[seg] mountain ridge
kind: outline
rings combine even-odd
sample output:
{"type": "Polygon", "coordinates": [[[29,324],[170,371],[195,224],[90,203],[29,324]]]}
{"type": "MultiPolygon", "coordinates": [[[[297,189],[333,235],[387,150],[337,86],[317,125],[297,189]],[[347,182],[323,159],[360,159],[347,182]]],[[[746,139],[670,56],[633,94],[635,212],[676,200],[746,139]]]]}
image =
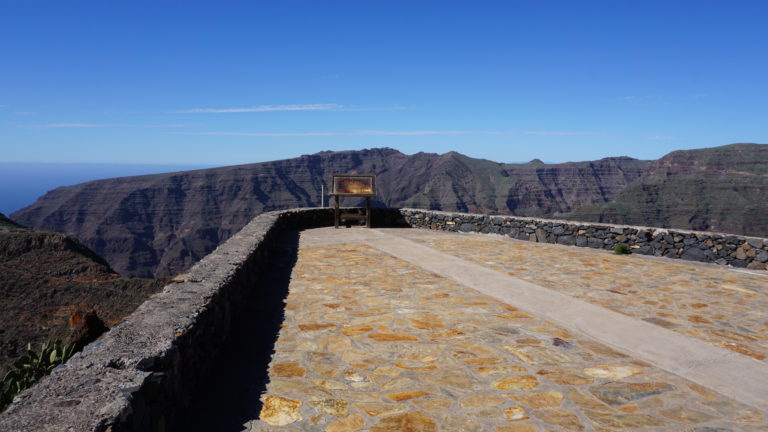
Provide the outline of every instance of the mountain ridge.
{"type": "MultiPolygon", "coordinates": [[[[645,161],[623,156],[590,161],[548,164],[535,160],[521,164],[510,164],[469,157],[456,152],[404,154],[390,147],[355,151],[323,152],[275,161],[170,173],[99,180],[51,190],[32,205],[13,214],[14,218],[30,226],[61,232],[75,236],[108,260],[119,273],[140,276],[167,276],[183,271],[212,250],[259,213],[286,208],[319,206],[321,190],[331,173],[371,173],[377,176],[378,194],[374,201],[375,206],[423,208],[437,210],[544,217],[570,218],[577,213],[587,221],[620,222],[623,212],[610,212],[613,207],[636,208],[617,200],[627,191],[666,176],[661,160],[645,161]]],[[[753,153],[762,156],[766,145],[737,144],[709,149],[681,151],[682,159],[674,152],[666,156],[678,172],[687,164],[710,158],[711,153],[744,153],[734,159],[745,170],[753,153]]],[[[683,224],[679,228],[710,226],[707,222],[688,225],[680,218],[659,218],[657,223],[648,223],[649,216],[641,219],[645,225],[683,224]]],[[[704,173],[719,173],[726,169],[711,161],[712,168],[704,173]]],[[[757,162],[749,173],[763,166],[757,162]]],[[[345,200],[345,204],[358,204],[352,200],[345,200]]]]}

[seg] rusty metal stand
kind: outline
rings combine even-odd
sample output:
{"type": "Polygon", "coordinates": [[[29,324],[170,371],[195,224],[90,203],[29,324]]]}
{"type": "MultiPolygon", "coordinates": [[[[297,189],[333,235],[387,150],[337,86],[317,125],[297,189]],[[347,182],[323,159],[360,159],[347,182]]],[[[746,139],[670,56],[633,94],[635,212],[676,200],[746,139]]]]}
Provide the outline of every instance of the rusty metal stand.
{"type": "Polygon", "coordinates": [[[371,228],[371,197],[366,195],[365,200],[366,198],[365,214],[361,215],[345,214],[341,212],[339,201],[340,202],[339,195],[335,194],[331,194],[334,198],[334,227],[339,228],[340,223],[342,219],[347,221],[352,220],[360,220],[364,219],[366,224],[366,228],[371,228]]]}
{"type": "Polygon", "coordinates": [[[335,200],[334,213],[334,225],[337,230],[339,227],[340,217],[339,200],[339,196],[337,195],[333,195],[335,200]]]}
{"type": "Polygon", "coordinates": [[[367,228],[371,228],[371,214],[370,197],[366,197],[366,226],[367,228]]]}

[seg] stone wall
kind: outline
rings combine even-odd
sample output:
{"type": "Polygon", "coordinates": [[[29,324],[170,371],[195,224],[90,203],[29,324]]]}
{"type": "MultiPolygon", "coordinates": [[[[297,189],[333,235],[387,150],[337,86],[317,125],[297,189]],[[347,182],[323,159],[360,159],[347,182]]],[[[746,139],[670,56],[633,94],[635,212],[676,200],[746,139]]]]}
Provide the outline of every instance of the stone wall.
{"type": "Polygon", "coordinates": [[[428,211],[416,209],[400,209],[403,218],[410,227],[461,232],[495,233],[521,240],[606,249],[612,250],[617,243],[627,244],[632,253],[721,264],[763,270],[768,269],[768,239],[705,232],[632,226],[601,224],[559,220],[428,211]]]}
{"type": "MultiPolygon", "coordinates": [[[[190,269],[181,283],[170,284],[143,304],[131,315],[31,389],[19,395],[11,406],[0,415],[0,431],[165,431],[171,428],[214,362],[217,349],[223,345],[240,304],[255,291],[269,288],[259,284],[259,274],[270,261],[270,253],[278,231],[332,225],[332,209],[295,209],[262,214],[190,269]]],[[[628,244],[634,253],[716,262],[741,267],[765,269],[768,261],[768,240],[722,234],[524,218],[451,213],[410,209],[374,209],[373,226],[400,226],[464,232],[497,233],[523,240],[610,249],[619,241],[628,244]]]]}
{"type": "MultiPolygon", "coordinates": [[[[277,232],[283,229],[332,225],[331,209],[297,209],[262,214],[190,269],[181,283],[170,284],[143,304],[131,315],[28,391],[20,394],[6,411],[0,414],[0,431],[165,431],[175,423],[175,418],[188,403],[193,392],[213,363],[217,349],[222,346],[242,300],[256,289],[265,289],[259,283],[259,272],[269,262],[270,250],[277,232]]],[[[383,219],[393,217],[389,214],[379,216],[383,219]]]]}

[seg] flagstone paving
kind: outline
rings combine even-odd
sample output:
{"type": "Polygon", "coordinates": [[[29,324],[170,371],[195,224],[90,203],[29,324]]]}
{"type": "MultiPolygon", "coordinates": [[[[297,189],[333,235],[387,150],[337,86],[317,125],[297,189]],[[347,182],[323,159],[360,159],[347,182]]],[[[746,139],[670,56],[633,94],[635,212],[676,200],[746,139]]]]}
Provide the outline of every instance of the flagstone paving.
{"type": "Polygon", "coordinates": [[[768,272],[748,272],[726,268],[712,264],[695,264],[661,258],[616,255],[609,251],[527,242],[490,235],[428,236],[423,234],[413,239],[438,250],[536,284],[681,333],[759,360],[768,358],[768,272]]]}
{"type": "MultiPolygon", "coordinates": [[[[264,431],[497,431],[559,431],[660,430],[705,432],[768,430],[768,424],[762,412],[605,346],[596,341],[470,289],[362,243],[343,243],[345,230],[338,230],[334,240],[323,242],[318,229],[302,232],[302,242],[289,288],[284,321],[275,348],[260,418],[245,425],[246,429],[264,431]]],[[[472,236],[457,236],[463,242],[472,236]]]]}

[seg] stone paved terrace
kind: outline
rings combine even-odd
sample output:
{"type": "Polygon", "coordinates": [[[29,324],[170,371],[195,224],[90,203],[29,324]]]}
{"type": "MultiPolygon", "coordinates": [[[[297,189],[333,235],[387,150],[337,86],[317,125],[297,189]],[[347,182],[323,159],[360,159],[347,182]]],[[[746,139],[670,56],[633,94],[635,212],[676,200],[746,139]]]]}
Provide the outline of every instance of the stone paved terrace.
{"type": "Polygon", "coordinates": [[[482,236],[463,237],[461,241],[456,241],[454,236],[440,236],[430,235],[416,240],[438,250],[598,305],[708,342],[760,360],[765,360],[768,354],[768,273],[727,269],[712,265],[698,265],[688,262],[675,262],[668,259],[639,256],[627,257],[594,250],[509,240],[502,237],[482,236]]]}
{"type": "Polygon", "coordinates": [[[297,264],[293,269],[283,323],[278,336],[260,413],[257,406],[243,429],[255,431],[562,431],[654,430],[707,432],[768,430],[768,366],[764,360],[768,351],[768,273],[634,256],[616,256],[607,251],[518,241],[493,235],[459,234],[411,229],[320,229],[301,231],[297,264]]]}

